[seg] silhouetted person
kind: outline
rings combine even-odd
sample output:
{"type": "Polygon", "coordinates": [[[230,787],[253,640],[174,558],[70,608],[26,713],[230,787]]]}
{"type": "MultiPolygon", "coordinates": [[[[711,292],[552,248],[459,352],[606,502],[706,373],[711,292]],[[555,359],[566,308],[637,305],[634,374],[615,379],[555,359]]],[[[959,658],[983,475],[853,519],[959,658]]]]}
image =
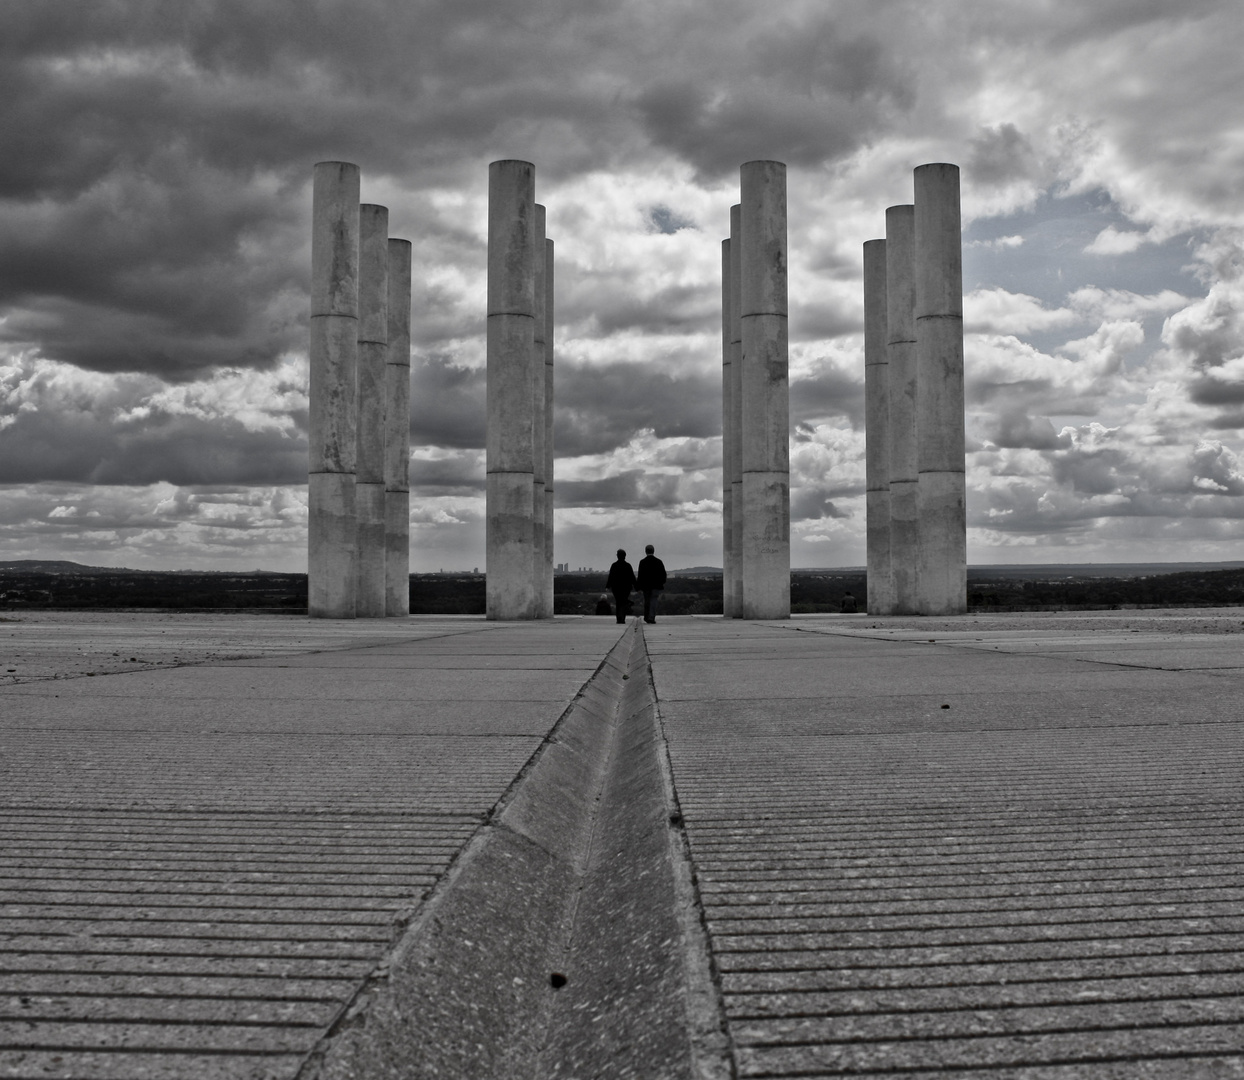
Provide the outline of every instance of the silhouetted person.
{"type": "Polygon", "coordinates": [[[636,579],[635,572],[626,560],[626,551],[618,548],[616,562],[611,565],[605,588],[614,595],[616,619],[617,623],[624,623],[629,610],[630,594],[636,587],[636,579]]]}
{"type": "Polygon", "coordinates": [[[646,623],[655,623],[657,604],[666,582],[666,571],[662,561],[654,556],[654,546],[650,544],[645,547],[646,556],[639,562],[636,586],[644,595],[644,618],[646,623]]]}
{"type": "Polygon", "coordinates": [[[607,616],[613,613],[613,609],[610,605],[607,593],[602,593],[596,604],[595,615],[600,616],[607,616]]]}
{"type": "Polygon", "coordinates": [[[844,595],[841,602],[841,613],[857,613],[858,609],[856,599],[849,590],[844,595]]]}

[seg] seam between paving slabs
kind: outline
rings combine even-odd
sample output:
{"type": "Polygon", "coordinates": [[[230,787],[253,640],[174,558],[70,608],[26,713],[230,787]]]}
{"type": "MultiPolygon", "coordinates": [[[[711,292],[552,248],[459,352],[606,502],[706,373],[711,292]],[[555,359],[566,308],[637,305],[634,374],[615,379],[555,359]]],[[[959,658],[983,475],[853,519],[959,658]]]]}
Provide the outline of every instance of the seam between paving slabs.
{"type": "Polygon", "coordinates": [[[669,816],[672,858],[678,902],[677,907],[683,929],[684,959],[688,973],[688,1016],[698,1075],[706,1080],[724,1077],[734,1080],[738,1075],[738,1063],[729,1031],[720,976],[713,953],[707,919],[699,889],[699,882],[678,794],[652,667],[640,627],[643,644],[643,681],[646,694],[650,701],[658,735],[657,754],[669,816]]]}
{"type": "Polygon", "coordinates": [[[686,847],[664,748],[644,644],[636,620],[617,642],[411,921],[404,934],[328,1030],[297,1075],[303,1079],[456,1076],[669,1077],[678,1080],[722,1080],[735,1075],[686,847]]]}

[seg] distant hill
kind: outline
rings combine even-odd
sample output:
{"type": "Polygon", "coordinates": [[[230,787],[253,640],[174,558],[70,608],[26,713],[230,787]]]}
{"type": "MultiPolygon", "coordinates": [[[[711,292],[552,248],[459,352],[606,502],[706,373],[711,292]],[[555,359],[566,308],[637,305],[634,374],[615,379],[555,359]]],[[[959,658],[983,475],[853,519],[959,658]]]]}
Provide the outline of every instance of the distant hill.
{"type": "Polygon", "coordinates": [[[60,560],[17,560],[0,562],[0,573],[15,574],[27,573],[32,574],[73,574],[78,575],[132,573],[137,572],[122,568],[89,566],[70,561],[60,560]]]}
{"type": "Polygon", "coordinates": [[[103,567],[86,565],[66,560],[16,560],[12,561],[0,561],[0,574],[80,575],[114,575],[169,574],[197,576],[219,574],[233,577],[266,575],[287,576],[281,572],[258,569],[246,571],[227,570],[140,570],[123,567],[103,567]]]}

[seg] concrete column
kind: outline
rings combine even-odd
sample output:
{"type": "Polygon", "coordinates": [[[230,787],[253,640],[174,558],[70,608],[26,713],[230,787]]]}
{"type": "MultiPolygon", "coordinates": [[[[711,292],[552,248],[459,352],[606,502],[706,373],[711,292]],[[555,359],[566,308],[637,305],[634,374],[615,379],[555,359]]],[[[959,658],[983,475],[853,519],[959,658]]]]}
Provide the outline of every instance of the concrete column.
{"type": "Polygon", "coordinates": [[[867,604],[868,614],[889,615],[894,607],[890,560],[889,414],[889,371],[887,359],[886,246],[885,240],[869,240],[863,246],[864,311],[865,323],[864,346],[866,463],[867,604]]]}
{"type": "Polygon", "coordinates": [[[889,423],[890,551],[894,614],[915,614],[918,610],[918,581],[920,532],[917,501],[918,478],[916,416],[918,389],[914,316],[915,293],[914,272],[914,206],[907,204],[886,209],[886,259],[887,360],[889,379],[889,423]]]}
{"type": "Polygon", "coordinates": [[[410,397],[410,322],[412,250],[410,241],[390,238],[387,246],[388,322],[384,392],[385,404],[385,446],[384,469],[385,507],[385,615],[392,617],[409,616],[409,503],[410,397]]]}
{"type": "Polygon", "coordinates": [[[732,608],[726,612],[727,617],[743,618],[743,563],[742,559],[744,515],[743,488],[742,410],[743,406],[743,349],[740,313],[741,295],[741,255],[742,249],[740,207],[737,203],[731,208],[730,273],[731,441],[729,467],[731,480],[732,508],[731,550],[732,556],[732,608]]]}
{"type": "Polygon", "coordinates": [[[733,326],[731,295],[731,240],[727,238],[721,244],[722,290],[721,311],[722,343],[722,515],[723,616],[728,618],[734,616],[733,488],[731,464],[735,432],[733,426],[732,344],[733,326]]]}
{"type": "Polygon", "coordinates": [[[357,358],[360,175],[357,165],[343,162],[320,162],[313,169],[312,276],[309,363],[308,570],[308,614],[315,618],[355,618],[356,565],[355,469],[356,465],[355,402],[357,358]]]}
{"type": "Polygon", "coordinates": [[[533,574],[533,382],[531,370],[534,354],[534,243],[535,237],[534,166],[526,161],[504,160],[490,163],[487,324],[486,549],[487,554],[486,611],[488,619],[531,619],[537,614],[533,574]]]}
{"type": "Polygon", "coordinates": [[[742,390],[743,618],[780,619],[790,615],[789,409],[787,295],[787,221],[785,164],[772,161],[751,161],[741,167],[741,270],[742,390]]]}
{"type": "Polygon", "coordinates": [[[554,617],[554,599],[553,576],[555,544],[554,523],[554,290],[555,279],[554,262],[554,241],[546,238],[544,252],[545,266],[544,313],[545,324],[544,381],[544,478],[545,563],[542,576],[544,613],[547,618],[554,617]]]}
{"type": "Polygon", "coordinates": [[[547,263],[545,250],[546,232],[546,207],[536,203],[533,249],[533,359],[530,367],[531,383],[533,456],[532,563],[531,571],[535,606],[532,617],[543,618],[550,614],[544,611],[545,592],[543,582],[546,557],[545,485],[545,460],[544,445],[546,433],[544,420],[545,380],[547,263]]]}
{"type": "Polygon", "coordinates": [[[387,303],[388,237],[388,208],[364,203],[360,208],[359,247],[359,297],[357,386],[356,463],[357,567],[356,616],[363,618],[383,618],[385,614],[385,504],[384,459],[386,431],[384,390],[388,329],[387,303]]]}
{"type": "Polygon", "coordinates": [[[917,364],[920,390],[918,400],[918,502],[921,527],[919,597],[920,611],[926,614],[957,614],[966,612],[966,523],[962,271],[959,169],[954,164],[934,163],[915,168],[915,312],[917,364]]]}

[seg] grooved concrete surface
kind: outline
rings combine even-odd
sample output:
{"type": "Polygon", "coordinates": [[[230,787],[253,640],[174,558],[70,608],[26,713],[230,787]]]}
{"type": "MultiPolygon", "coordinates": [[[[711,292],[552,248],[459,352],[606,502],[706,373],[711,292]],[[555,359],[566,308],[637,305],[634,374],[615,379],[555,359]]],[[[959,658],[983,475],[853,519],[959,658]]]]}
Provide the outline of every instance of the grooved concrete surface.
{"type": "Polygon", "coordinates": [[[773,624],[667,619],[645,630],[678,792],[688,831],[741,1077],[1244,1077],[1244,655],[1239,611],[1161,617],[1095,613],[1059,619],[879,620],[811,616],[773,624]]]}
{"type": "MultiPolygon", "coordinates": [[[[1244,643],[1242,611],[910,620],[810,616],[773,624],[667,617],[643,629],[738,1067],[743,1077],[1244,1077],[1244,643]]],[[[121,614],[43,616],[0,625],[11,651],[0,688],[0,1078],[291,1077],[379,967],[427,894],[621,634],[611,619],[515,625],[456,618],[327,624],[288,617],[121,614]]]]}
{"type": "Polygon", "coordinates": [[[74,614],[5,623],[14,671],[0,690],[0,1077],[290,1077],[386,953],[420,901],[475,830],[620,635],[615,624],[589,620],[519,625],[450,618],[329,624],[281,617],[74,614]]]}

